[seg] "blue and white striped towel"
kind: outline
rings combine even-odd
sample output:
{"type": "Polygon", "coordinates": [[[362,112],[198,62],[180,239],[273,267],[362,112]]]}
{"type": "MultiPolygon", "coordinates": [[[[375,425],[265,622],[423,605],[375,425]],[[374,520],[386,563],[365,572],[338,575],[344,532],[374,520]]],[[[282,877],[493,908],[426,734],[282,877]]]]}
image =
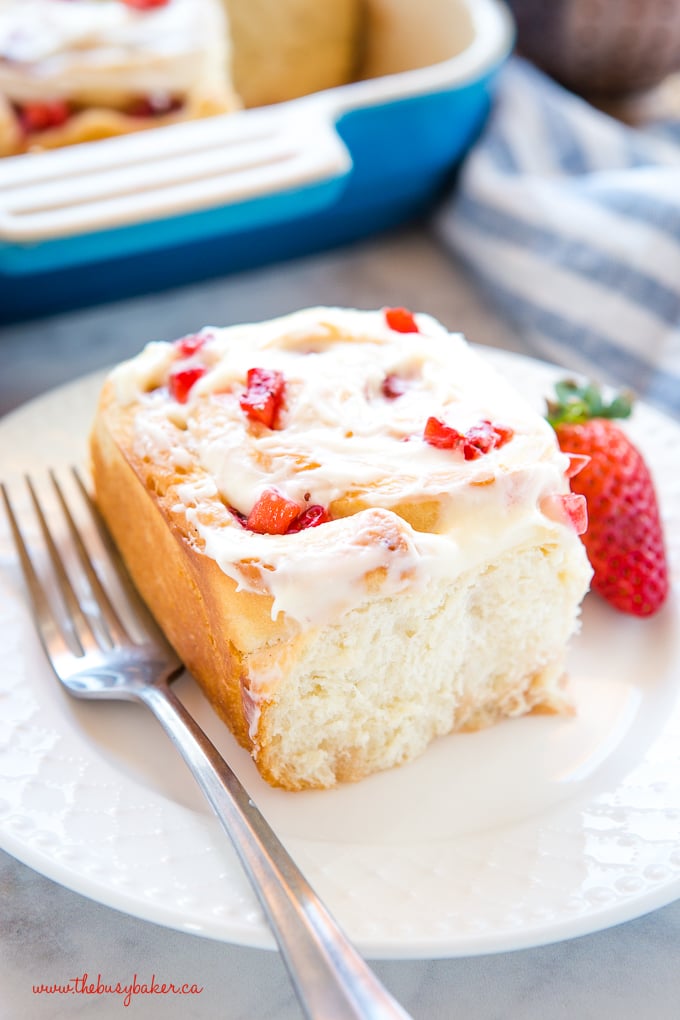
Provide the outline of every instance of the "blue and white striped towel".
{"type": "Polygon", "coordinates": [[[598,379],[625,385],[664,409],[680,417],[680,123],[632,128],[600,112],[518,58],[513,58],[501,74],[494,108],[483,135],[464,163],[456,190],[438,211],[434,229],[468,266],[499,309],[517,326],[530,352],[598,379]]]}

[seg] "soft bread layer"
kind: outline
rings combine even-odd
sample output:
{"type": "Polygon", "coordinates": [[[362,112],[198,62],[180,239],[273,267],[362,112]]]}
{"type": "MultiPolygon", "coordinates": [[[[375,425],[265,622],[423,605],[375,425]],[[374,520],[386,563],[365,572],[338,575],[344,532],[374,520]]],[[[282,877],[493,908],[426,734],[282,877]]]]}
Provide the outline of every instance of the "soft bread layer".
{"type": "Polygon", "coordinates": [[[454,731],[479,729],[504,718],[533,711],[564,712],[571,708],[563,687],[565,646],[574,625],[573,607],[580,596],[585,578],[581,563],[570,560],[559,547],[515,549],[486,568],[463,575],[450,584],[435,584],[427,592],[366,602],[337,624],[316,633],[307,645],[303,657],[282,673],[273,700],[263,703],[254,728],[255,756],[261,771],[270,782],[294,789],[352,781],[416,758],[437,737],[454,731]]]}

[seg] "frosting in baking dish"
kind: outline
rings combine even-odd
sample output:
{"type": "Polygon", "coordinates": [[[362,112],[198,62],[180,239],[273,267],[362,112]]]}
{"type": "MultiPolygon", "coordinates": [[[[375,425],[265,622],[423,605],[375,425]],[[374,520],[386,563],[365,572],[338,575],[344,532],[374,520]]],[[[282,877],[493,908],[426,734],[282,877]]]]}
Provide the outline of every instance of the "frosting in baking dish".
{"type": "Polygon", "coordinates": [[[418,333],[401,333],[389,328],[382,311],[363,312],[343,309],[310,309],[266,323],[202,331],[205,343],[179,361],[183,370],[200,369],[184,403],[172,399],[167,383],[178,362],[177,344],[156,341],[111,374],[119,404],[134,406],[135,455],[176,473],[174,512],[184,515],[196,529],[205,550],[243,588],[273,595],[272,615],[281,611],[298,620],[317,623],[353,606],[372,584],[383,594],[392,594],[432,577],[458,573],[493,559],[515,545],[568,542],[567,531],[577,538],[566,514],[560,513],[560,497],[568,492],[568,458],[558,450],[552,427],[463,340],[426,315],[417,315],[418,333]],[[241,523],[265,490],[272,489],[303,507],[312,504],[328,508],[332,521],[294,534],[255,534],[241,523]],[[508,428],[513,438],[482,456],[467,460],[459,451],[434,447],[423,439],[424,424],[433,414],[461,433],[486,419],[508,428]],[[240,405],[248,372],[255,365],[283,373],[286,395],[276,427],[254,426],[240,405]],[[387,378],[397,381],[398,396],[384,386],[387,378]]]}
{"type": "Polygon", "coordinates": [[[220,5],[204,0],[171,0],[165,5],[140,11],[116,0],[0,0],[0,93],[17,102],[56,98],[75,98],[89,105],[124,103],[128,96],[161,92],[184,95],[202,74],[201,65],[207,52],[224,54],[228,41],[220,5]]]}

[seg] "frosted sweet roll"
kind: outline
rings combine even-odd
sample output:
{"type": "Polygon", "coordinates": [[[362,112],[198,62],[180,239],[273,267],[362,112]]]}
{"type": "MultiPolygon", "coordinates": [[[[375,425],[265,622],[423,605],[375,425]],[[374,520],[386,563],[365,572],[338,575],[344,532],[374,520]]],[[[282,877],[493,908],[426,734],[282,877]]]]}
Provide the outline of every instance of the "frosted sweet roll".
{"type": "Polygon", "coordinates": [[[571,706],[564,686],[565,656],[592,573],[578,533],[586,526],[584,500],[570,492],[571,460],[559,450],[552,427],[464,341],[428,316],[397,309],[374,311],[314,308],[260,324],[206,329],[173,342],[150,342],[138,356],[114,369],[104,387],[91,436],[92,468],[96,499],[140,591],[204,692],[270,783],[294,790],[352,781],[417,757],[436,737],[534,711],[564,712],[571,706]]]}

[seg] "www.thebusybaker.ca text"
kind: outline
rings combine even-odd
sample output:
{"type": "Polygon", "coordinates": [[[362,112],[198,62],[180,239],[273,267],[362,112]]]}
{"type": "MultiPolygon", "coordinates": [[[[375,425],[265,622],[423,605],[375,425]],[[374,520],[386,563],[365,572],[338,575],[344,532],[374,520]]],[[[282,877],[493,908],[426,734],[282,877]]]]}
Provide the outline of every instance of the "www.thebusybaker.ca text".
{"type": "Polygon", "coordinates": [[[100,973],[95,981],[90,979],[89,974],[85,972],[80,976],[68,979],[67,983],[35,984],[31,987],[35,995],[121,995],[123,1007],[129,1006],[134,996],[143,995],[200,995],[204,988],[193,983],[158,982],[154,973],[148,982],[139,981],[136,972],[129,983],[118,982],[114,983],[104,982],[100,973]]]}

